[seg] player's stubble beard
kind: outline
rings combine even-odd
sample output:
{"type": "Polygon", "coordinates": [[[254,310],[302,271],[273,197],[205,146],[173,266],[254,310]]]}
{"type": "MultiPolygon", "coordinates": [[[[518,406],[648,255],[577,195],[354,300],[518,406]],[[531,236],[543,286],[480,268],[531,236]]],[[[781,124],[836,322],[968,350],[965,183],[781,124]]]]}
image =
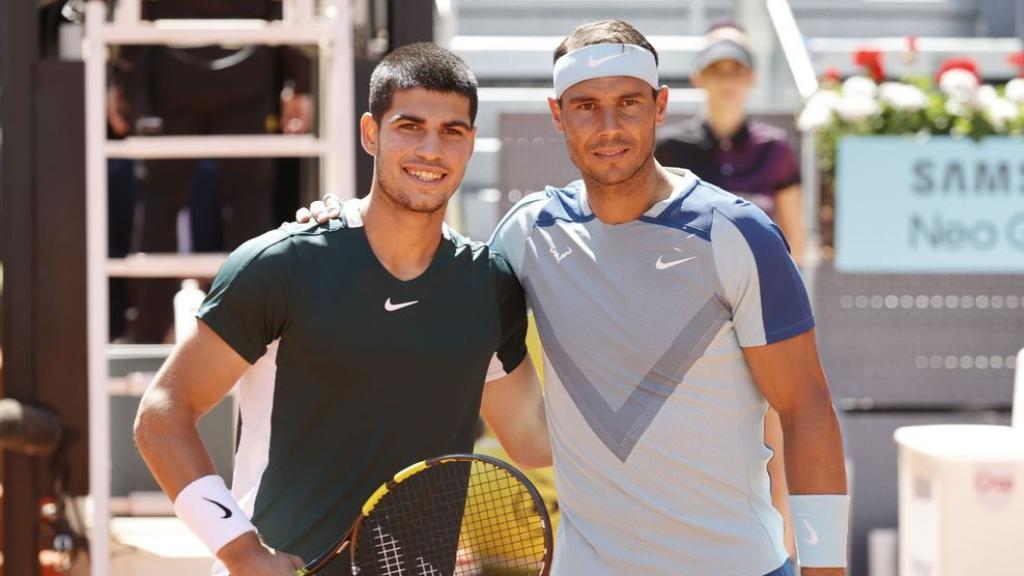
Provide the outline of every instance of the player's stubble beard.
{"type": "Polygon", "coordinates": [[[574,145],[570,134],[566,134],[571,160],[580,171],[587,186],[588,195],[612,199],[631,195],[641,183],[647,180],[653,174],[655,160],[653,156],[655,141],[655,128],[653,121],[647,136],[636,140],[623,136],[586,143],[578,146],[574,145]],[[606,146],[624,146],[637,151],[635,164],[621,168],[618,174],[598,171],[588,166],[586,161],[590,156],[592,150],[606,146]]]}
{"type": "MultiPolygon", "coordinates": [[[[402,209],[421,214],[432,214],[445,210],[448,202],[458,185],[453,186],[451,190],[436,196],[429,196],[425,199],[416,202],[408,193],[401,191],[402,185],[398,182],[401,178],[403,170],[398,162],[391,162],[381,156],[382,152],[378,142],[376,161],[374,168],[375,172],[376,188],[389,203],[402,209]],[[391,165],[392,169],[384,168],[391,165]]],[[[448,176],[452,176],[450,169],[448,176]]]]}

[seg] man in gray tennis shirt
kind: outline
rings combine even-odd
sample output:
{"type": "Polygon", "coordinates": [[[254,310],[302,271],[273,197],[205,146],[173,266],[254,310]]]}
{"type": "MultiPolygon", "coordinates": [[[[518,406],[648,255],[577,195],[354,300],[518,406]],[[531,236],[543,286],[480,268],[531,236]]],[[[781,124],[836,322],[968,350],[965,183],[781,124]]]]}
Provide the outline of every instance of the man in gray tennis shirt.
{"type": "Polygon", "coordinates": [[[596,576],[626,574],[749,576],[790,574],[781,518],[772,505],[766,465],[772,454],[764,445],[764,417],[770,401],[782,417],[794,515],[798,520],[799,549],[806,576],[844,573],[847,500],[839,429],[815,347],[812,316],[805,290],[780,230],[755,205],[704,182],[688,171],[661,167],[653,158],[655,126],[664,120],[669,90],[658,83],[655,51],[640,33],[620,20],[579,26],[555,51],[555,97],[549,101],[555,126],[564,134],[571,159],[582,173],[582,180],[533,194],[519,202],[498,226],[491,249],[506,256],[527,293],[545,350],[546,394],[556,477],[562,514],[552,574],[596,576]]]}

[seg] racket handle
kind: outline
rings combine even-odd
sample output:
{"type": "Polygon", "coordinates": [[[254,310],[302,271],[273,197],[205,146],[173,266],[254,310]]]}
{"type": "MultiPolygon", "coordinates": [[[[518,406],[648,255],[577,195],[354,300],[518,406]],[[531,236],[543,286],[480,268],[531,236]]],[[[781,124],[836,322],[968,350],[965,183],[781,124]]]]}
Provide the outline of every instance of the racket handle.
{"type": "Polygon", "coordinates": [[[336,543],[334,548],[329,552],[325,554],[303,567],[296,569],[296,576],[308,576],[316,574],[326,565],[342,553],[350,545],[349,535],[351,534],[351,530],[344,538],[342,542],[336,543]]]}

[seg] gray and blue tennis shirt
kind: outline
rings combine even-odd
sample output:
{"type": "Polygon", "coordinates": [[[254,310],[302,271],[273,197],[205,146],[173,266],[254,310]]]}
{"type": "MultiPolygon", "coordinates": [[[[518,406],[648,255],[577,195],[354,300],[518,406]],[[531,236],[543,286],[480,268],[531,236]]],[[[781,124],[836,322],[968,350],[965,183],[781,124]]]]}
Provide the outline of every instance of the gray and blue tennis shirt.
{"type": "Polygon", "coordinates": [[[582,181],[530,195],[517,204],[498,226],[490,248],[506,257],[524,287],[537,322],[545,354],[546,399],[562,518],[557,539],[553,575],[619,576],[623,574],[668,575],[761,576],[778,568],[786,559],[781,518],[772,506],[766,465],[772,453],[764,444],[763,424],[768,405],[752,379],[741,348],[771,344],[809,331],[814,324],[805,289],[779,229],[755,205],[701,181],[690,172],[672,169],[680,181],[670,197],[658,203],[637,220],[619,225],[604,224],[591,213],[582,181]]]}

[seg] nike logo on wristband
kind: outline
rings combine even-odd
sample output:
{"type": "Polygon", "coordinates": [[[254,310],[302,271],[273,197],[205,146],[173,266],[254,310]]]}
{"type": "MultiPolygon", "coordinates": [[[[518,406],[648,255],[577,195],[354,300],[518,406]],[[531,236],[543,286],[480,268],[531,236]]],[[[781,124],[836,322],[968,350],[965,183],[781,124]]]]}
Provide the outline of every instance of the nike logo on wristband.
{"type": "Polygon", "coordinates": [[[226,519],[232,517],[232,511],[228,508],[222,504],[214,500],[207,498],[203,497],[203,499],[215,505],[223,511],[224,515],[221,519],[226,519]]]}
{"type": "Polygon", "coordinates": [[[807,519],[801,518],[801,519],[806,527],[808,533],[807,537],[803,538],[804,542],[810,545],[817,545],[819,542],[819,537],[817,532],[807,519]]]}

